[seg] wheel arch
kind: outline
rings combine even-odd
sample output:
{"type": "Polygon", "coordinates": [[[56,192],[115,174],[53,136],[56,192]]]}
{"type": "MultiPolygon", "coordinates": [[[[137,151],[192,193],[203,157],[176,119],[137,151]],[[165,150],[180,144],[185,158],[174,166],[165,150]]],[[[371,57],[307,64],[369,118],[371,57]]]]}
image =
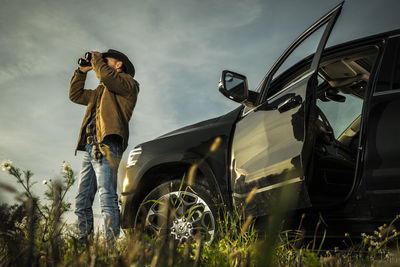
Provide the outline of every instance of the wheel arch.
{"type": "Polygon", "coordinates": [[[183,179],[185,176],[185,180],[187,183],[187,177],[190,169],[194,166],[195,170],[194,177],[194,183],[201,185],[210,191],[212,195],[217,197],[218,201],[225,202],[213,171],[209,165],[203,160],[187,160],[181,161],[164,162],[154,166],[145,171],[141,177],[137,188],[132,196],[125,201],[127,201],[121,224],[123,228],[133,227],[133,223],[137,208],[143,200],[154,188],[163,183],[178,179],[183,179]]]}

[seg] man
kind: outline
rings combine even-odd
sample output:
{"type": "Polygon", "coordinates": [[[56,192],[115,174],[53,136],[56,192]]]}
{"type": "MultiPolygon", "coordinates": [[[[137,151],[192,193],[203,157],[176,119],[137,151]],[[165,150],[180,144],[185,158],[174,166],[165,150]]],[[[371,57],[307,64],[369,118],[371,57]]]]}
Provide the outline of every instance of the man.
{"type": "Polygon", "coordinates": [[[79,242],[84,243],[93,232],[93,215],[92,206],[97,187],[99,190],[100,206],[104,220],[105,232],[107,240],[112,241],[120,235],[118,197],[116,191],[118,166],[123,152],[127,146],[129,134],[129,121],[136,103],[139,90],[139,85],[133,78],[135,74],[135,68],[127,56],[118,51],[110,49],[105,53],[91,52],[91,66],[80,66],[75,72],[70,84],[69,98],[72,102],[87,106],[79,135],[77,147],[75,153],[79,150],[84,151],[83,160],[79,181],[75,212],[78,217],[79,242]],[[87,72],[93,69],[101,84],[94,90],[85,90],[84,86],[87,72]]]}

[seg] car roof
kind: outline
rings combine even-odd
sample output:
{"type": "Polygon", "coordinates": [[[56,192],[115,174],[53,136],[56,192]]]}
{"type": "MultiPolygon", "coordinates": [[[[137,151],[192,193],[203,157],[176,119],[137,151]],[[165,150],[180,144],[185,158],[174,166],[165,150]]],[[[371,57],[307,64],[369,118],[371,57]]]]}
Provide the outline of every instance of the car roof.
{"type": "Polygon", "coordinates": [[[328,40],[326,48],[359,39],[366,38],[370,36],[392,31],[399,30],[400,34],[400,18],[399,20],[400,1],[396,0],[387,0],[383,1],[369,0],[346,0],[343,5],[340,16],[339,16],[328,40]]]}

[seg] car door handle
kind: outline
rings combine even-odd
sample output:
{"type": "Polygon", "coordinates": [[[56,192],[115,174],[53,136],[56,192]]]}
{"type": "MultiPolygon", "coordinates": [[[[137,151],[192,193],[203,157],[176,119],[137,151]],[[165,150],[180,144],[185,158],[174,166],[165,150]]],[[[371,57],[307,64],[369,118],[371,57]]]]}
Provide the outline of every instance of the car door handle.
{"type": "Polygon", "coordinates": [[[298,96],[294,96],[284,101],[277,106],[278,111],[281,113],[285,112],[298,106],[302,104],[302,100],[301,96],[297,95],[298,96]]]}

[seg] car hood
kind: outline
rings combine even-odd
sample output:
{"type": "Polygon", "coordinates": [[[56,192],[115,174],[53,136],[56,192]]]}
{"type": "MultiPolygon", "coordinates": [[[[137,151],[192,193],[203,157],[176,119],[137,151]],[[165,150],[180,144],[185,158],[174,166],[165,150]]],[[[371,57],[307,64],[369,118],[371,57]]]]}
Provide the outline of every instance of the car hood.
{"type": "Polygon", "coordinates": [[[190,132],[199,130],[205,128],[211,127],[220,120],[220,119],[225,116],[221,116],[214,118],[203,121],[190,125],[183,127],[173,131],[167,133],[156,138],[157,139],[159,139],[182,134],[190,132]]]}
{"type": "Polygon", "coordinates": [[[224,115],[203,121],[177,129],[162,135],[156,138],[140,144],[135,147],[145,147],[148,152],[150,148],[158,151],[157,153],[163,150],[171,151],[172,150],[186,149],[197,145],[207,140],[212,140],[217,136],[229,139],[233,125],[237,119],[242,109],[242,106],[241,106],[224,115]]]}

